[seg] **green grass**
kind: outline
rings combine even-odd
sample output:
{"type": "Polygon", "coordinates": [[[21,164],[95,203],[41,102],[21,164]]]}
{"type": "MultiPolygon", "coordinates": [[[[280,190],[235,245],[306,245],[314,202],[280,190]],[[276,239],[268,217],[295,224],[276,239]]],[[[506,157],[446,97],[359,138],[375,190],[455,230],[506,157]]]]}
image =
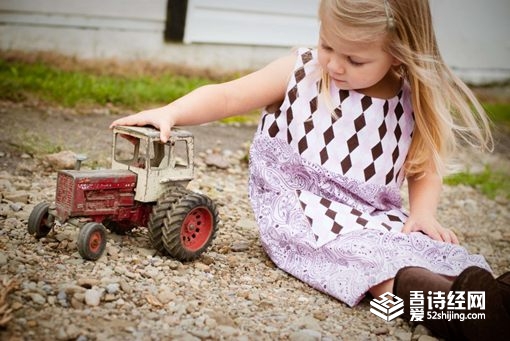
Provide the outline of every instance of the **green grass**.
{"type": "Polygon", "coordinates": [[[455,173],[444,178],[444,183],[451,186],[460,185],[465,185],[470,186],[479,190],[490,199],[494,199],[497,197],[503,197],[510,200],[510,174],[501,171],[493,170],[487,165],[484,170],[478,173],[464,172],[455,173]]]}
{"type": "Polygon", "coordinates": [[[33,155],[43,155],[56,153],[64,150],[63,145],[47,139],[38,135],[35,135],[28,131],[23,131],[18,134],[20,138],[10,142],[11,145],[19,150],[19,151],[33,155]]]}
{"type": "Polygon", "coordinates": [[[111,104],[122,107],[128,107],[135,110],[141,109],[153,104],[167,103],[189,92],[199,86],[209,83],[209,79],[177,76],[165,74],[159,77],[142,76],[138,77],[106,76],[77,71],[64,71],[39,63],[32,64],[16,62],[9,62],[0,58],[0,98],[17,101],[21,101],[30,96],[34,96],[51,103],[55,103],[67,107],[74,107],[80,105],[102,105],[111,104]]]}
{"type": "Polygon", "coordinates": [[[510,103],[485,103],[483,106],[486,111],[487,111],[488,115],[494,122],[510,124],[510,103]]]}

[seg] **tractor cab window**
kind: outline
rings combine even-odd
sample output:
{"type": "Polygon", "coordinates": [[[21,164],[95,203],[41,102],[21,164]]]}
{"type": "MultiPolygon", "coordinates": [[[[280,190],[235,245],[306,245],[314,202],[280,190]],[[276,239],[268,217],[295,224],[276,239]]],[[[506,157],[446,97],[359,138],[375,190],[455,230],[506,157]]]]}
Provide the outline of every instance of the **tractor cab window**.
{"type": "Polygon", "coordinates": [[[171,149],[170,158],[171,166],[175,168],[189,168],[191,160],[190,159],[188,142],[185,140],[176,140],[173,144],[171,149]]]}
{"type": "Polygon", "coordinates": [[[114,155],[115,161],[129,166],[133,166],[139,168],[146,168],[146,161],[148,158],[148,154],[147,141],[130,135],[118,133],[115,137],[115,148],[114,155]]]}
{"type": "Polygon", "coordinates": [[[187,140],[178,140],[171,143],[163,144],[158,141],[149,141],[145,139],[141,139],[130,135],[120,133],[116,135],[114,158],[118,162],[126,165],[144,169],[147,167],[154,170],[163,170],[169,168],[188,168],[190,164],[188,145],[187,140]]]}

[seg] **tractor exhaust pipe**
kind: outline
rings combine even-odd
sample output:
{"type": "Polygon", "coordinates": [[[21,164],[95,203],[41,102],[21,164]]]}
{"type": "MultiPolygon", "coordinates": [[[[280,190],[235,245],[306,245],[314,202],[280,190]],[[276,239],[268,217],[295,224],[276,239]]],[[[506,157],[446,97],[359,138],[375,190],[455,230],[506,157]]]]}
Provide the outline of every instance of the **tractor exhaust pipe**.
{"type": "Polygon", "coordinates": [[[81,166],[81,163],[87,159],[87,156],[83,154],[79,154],[75,156],[76,160],[74,168],[76,170],[80,170],[81,166]]]}

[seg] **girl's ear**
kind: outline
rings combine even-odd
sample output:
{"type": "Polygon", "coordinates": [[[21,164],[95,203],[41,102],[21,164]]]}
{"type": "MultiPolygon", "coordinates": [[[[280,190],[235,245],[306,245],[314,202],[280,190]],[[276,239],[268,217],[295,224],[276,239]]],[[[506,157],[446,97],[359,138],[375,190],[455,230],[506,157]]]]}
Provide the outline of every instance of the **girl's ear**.
{"type": "Polygon", "coordinates": [[[399,66],[403,63],[400,60],[394,57],[393,56],[392,66],[399,66]]]}

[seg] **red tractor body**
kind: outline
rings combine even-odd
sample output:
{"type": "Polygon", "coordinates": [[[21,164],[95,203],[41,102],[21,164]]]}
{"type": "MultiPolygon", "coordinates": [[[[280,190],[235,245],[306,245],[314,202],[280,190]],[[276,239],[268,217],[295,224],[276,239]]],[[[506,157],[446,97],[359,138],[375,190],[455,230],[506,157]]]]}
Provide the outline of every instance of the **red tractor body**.
{"type": "Polygon", "coordinates": [[[66,221],[70,218],[87,217],[96,222],[100,223],[106,220],[114,222],[131,222],[135,225],[146,226],[153,205],[135,202],[136,174],[128,170],[64,170],[58,172],[55,205],[57,218],[61,221],[66,221]]]}

